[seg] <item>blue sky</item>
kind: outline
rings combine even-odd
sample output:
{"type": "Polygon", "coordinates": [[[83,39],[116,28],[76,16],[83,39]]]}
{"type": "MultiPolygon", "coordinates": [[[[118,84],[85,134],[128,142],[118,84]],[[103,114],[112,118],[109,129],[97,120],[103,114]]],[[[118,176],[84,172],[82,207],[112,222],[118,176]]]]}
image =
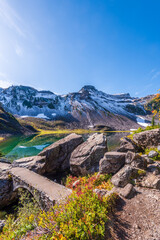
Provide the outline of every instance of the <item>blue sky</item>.
{"type": "Polygon", "coordinates": [[[0,87],[7,87],[10,85],[28,85],[40,89],[50,90],[57,93],[61,94],[80,90],[82,86],[88,84],[93,85],[98,89],[111,94],[123,92],[128,92],[133,96],[144,96],[148,94],[156,93],[160,86],[160,1],[158,0],[55,0],[0,0],[0,87]]]}

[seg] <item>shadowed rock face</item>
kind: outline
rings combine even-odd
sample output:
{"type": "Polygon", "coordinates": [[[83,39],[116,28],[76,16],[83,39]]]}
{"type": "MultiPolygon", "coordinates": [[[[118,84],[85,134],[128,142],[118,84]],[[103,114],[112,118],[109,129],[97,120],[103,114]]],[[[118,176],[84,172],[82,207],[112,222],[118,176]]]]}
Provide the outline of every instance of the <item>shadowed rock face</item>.
{"type": "Polygon", "coordinates": [[[45,156],[46,158],[44,166],[45,173],[53,173],[57,171],[60,172],[64,171],[69,169],[70,165],[69,161],[70,157],[71,154],[74,149],[83,142],[83,137],[74,133],[54,143],[48,147],[38,154],[38,156],[45,156]]]}
{"type": "Polygon", "coordinates": [[[17,193],[14,193],[13,190],[13,185],[12,181],[9,177],[7,173],[6,175],[6,171],[8,171],[11,167],[11,165],[6,163],[1,163],[0,161],[0,209],[1,209],[5,206],[9,205],[11,203],[16,199],[17,195],[17,193]]]}
{"type": "Polygon", "coordinates": [[[146,131],[139,133],[133,135],[133,140],[139,144],[137,145],[139,145],[144,148],[155,147],[157,147],[160,143],[160,129],[156,129],[152,130],[146,131]]]}
{"type": "Polygon", "coordinates": [[[134,167],[142,169],[146,169],[147,167],[147,162],[146,158],[137,153],[135,153],[128,151],[126,155],[126,159],[125,160],[126,164],[130,164],[133,168],[134,167]]]}
{"type": "Polygon", "coordinates": [[[140,152],[144,150],[139,146],[138,147],[138,143],[137,145],[132,139],[125,137],[121,139],[121,143],[119,149],[116,151],[121,152],[129,152],[127,151],[136,152],[140,152]]]}
{"type": "Polygon", "coordinates": [[[104,154],[107,150],[107,141],[106,136],[105,136],[102,134],[98,134],[96,133],[89,137],[87,141],[83,143],[76,148],[71,155],[70,162],[70,169],[71,173],[78,176],[79,175],[84,175],[92,173],[98,171],[100,158],[101,159],[104,155],[104,154]]]}
{"type": "Polygon", "coordinates": [[[69,170],[70,166],[69,160],[72,152],[77,146],[83,142],[83,139],[81,135],[78,135],[74,133],[54,143],[48,147],[46,148],[36,156],[23,158],[14,161],[12,165],[15,167],[23,167],[33,171],[39,174],[52,173],[54,174],[58,172],[63,172],[67,170],[69,170]]]}
{"type": "Polygon", "coordinates": [[[100,161],[99,167],[99,171],[101,174],[112,173],[116,173],[125,163],[125,157],[126,153],[116,152],[107,152],[107,154],[106,152],[104,156],[100,161]]]}
{"type": "Polygon", "coordinates": [[[12,186],[12,182],[8,177],[8,175],[4,174],[0,176],[0,209],[1,209],[6,206],[10,204],[16,199],[17,195],[17,193],[15,193],[11,190],[13,190],[12,186]]]}

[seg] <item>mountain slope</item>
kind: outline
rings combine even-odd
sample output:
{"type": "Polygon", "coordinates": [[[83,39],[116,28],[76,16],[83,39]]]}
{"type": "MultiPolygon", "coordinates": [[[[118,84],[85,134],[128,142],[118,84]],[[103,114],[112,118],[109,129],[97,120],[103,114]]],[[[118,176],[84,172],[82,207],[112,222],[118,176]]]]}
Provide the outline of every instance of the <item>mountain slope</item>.
{"type": "Polygon", "coordinates": [[[13,115],[7,112],[0,106],[0,134],[6,133],[15,134],[22,134],[24,131],[23,127],[20,124],[15,118],[13,115]]]}
{"type": "Polygon", "coordinates": [[[146,111],[140,101],[132,97],[128,94],[124,94],[110,95],[98,90],[92,86],[84,86],[79,92],[71,93],[64,95],[57,95],[49,91],[39,91],[35,89],[30,87],[20,86],[13,86],[1,90],[0,101],[5,109],[13,114],[21,116],[31,116],[48,119],[55,120],[62,120],[71,125],[77,127],[92,127],[96,125],[107,125],[117,129],[123,130],[129,127],[137,127],[136,121],[137,115],[145,115],[146,111]]]}

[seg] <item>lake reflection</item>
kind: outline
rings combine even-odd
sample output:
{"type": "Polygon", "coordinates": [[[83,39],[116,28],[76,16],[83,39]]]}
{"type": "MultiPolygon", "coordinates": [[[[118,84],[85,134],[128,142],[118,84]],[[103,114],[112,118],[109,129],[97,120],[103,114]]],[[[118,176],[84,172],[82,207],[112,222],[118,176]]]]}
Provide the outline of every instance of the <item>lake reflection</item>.
{"type": "MultiPolygon", "coordinates": [[[[11,137],[0,143],[0,151],[1,155],[11,161],[24,157],[32,156],[36,155],[46,147],[66,136],[66,135],[55,134],[53,135],[39,135],[21,136],[17,136],[11,137]]],[[[109,151],[116,149],[119,145],[120,141],[120,138],[128,134],[126,133],[104,133],[107,135],[107,139],[109,151]]],[[[88,139],[89,134],[85,134],[84,136],[83,134],[84,139],[88,139]]]]}

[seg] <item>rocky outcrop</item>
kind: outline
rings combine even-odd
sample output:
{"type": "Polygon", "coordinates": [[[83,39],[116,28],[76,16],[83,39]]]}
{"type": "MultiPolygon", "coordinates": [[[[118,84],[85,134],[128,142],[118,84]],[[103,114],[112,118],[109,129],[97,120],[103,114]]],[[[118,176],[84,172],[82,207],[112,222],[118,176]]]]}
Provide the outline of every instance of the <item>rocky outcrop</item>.
{"type": "Polygon", "coordinates": [[[125,187],[130,181],[133,175],[134,176],[137,172],[137,170],[131,166],[127,165],[126,165],[121,169],[114,175],[113,176],[111,179],[112,184],[117,187],[125,187]]]}
{"type": "Polygon", "coordinates": [[[160,129],[153,129],[155,130],[143,131],[145,132],[138,133],[133,135],[133,139],[137,144],[143,148],[157,147],[160,143],[160,129]]]}
{"type": "Polygon", "coordinates": [[[107,150],[107,140],[105,135],[103,134],[98,134],[96,133],[89,137],[87,141],[83,143],[76,148],[71,155],[70,162],[70,169],[71,173],[77,176],[80,175],[84,175],[92,173],[96,171],[98,171],[100,158],[101,159],[104,155],[104,154],[107,150]]]}
{"type": "Polygon", "coordinates": [[[127,163],[125,164],[130,164],[132,166],[136,168],[145,169],[147,168],[147,162],[146,158],[141,156],[140,154],[131,152],[129,152],[131,151],[127,152],[125,162],[127,163]]]}
{"type": "Polygon", "coordinates": [[[78,135],[74,133],[72,133],[66,137],[54,143],[48,147],[46,148],[36,156],[19,159],[14,161],[13,166],[20,167],[24,167],[34,171],[35,172],[41,174],[48,173],[52,173],[63,172],[70,169],[70,157],[73,150],[84,141],[81,135],[78,135]]]}
{"type": "Polygon", "coordinates": [[[159,153],[153,150],[151,150],[148,155],[148,157],[152,158],[158,156],[159,154],[159,153]]]}
{"type": "Polygon", "coordinates": [[[121,139],[121,143],[119,149],[116,151],[121,152],[126,152],[130,151],[135,152],[140,152],[144,150],[139,146],[131,139],[126,137],[125,137],[121,139]]]}
{"type": "Polygon", "coordinates": [[[83,141],[83,139],[81,135],[78,135],[74,133],[72,133],[66,137],[54,143],[48,147],[38,154],[38,156],[45,156],[46,158],[44,166],[46,174],[47,173],[54,173],[57,171],[61,172],[64,171],[68,170],[70,167],[70,158],[71,154],[75,148],[77,148],[83,141]]]}
{"type": "Polygon", "coordinates": [[[102,174],[111,173],[115,174],[125,163],[125,157],[126,153],[116,152],[108,152],[106,153],[105,153],[104,157],[100,160],[99,167],[99,172],[102,174]]]}

